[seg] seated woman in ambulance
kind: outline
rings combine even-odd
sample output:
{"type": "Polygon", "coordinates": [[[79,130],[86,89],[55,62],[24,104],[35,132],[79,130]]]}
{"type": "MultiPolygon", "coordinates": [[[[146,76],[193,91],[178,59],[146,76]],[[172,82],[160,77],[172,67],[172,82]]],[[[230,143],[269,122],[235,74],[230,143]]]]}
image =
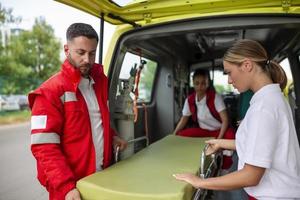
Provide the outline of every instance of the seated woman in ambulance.
{"type": "MultiPolygon", "coordinates": [[[[193,77],[193,83],[195,92],[188,96],[185,102],[184,107],[182,112],[183,116],[181,118],[174,131],[174,134],[181,136],[192,137],[212,137],[220,139],[220,138],[233,139],[235,138],[235,131],[229,127],[229,122],[226,107],[221,96],[215,92],[215,90],[210,86],[210,82],[209,73],[207,70],[199,69],[194,72],[193,77]],[[191,127],[185,128],[190,123],[192,123],[191,127]]],[[[228,169],[231,165],[231,159],[226,159],[225,156],[224,159],[223,169],[228,169]]]]}

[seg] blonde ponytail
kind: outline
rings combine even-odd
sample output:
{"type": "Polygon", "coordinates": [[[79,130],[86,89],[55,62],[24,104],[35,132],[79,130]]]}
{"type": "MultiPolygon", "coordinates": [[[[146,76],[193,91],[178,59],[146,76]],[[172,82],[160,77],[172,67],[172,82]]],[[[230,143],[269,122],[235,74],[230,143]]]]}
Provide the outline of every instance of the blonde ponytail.
{"type": "Polygon", "coordinates": [[[285,72],[281,66],[277,63],[274,61],[268,59],[268,56],[266,51],[262,45],[256,41],[248,39],[242,39],[233,44],[233,46],[227,50],[224,56],[223,60],[232,63],[236,64],[240,64],[244,61],[245,57],[250,59],[254,62],[270,77],[273,82],[274,83],[278,83],[283,91],[287,83],[287,78],[285,72]]]}
{"type": "Polygon", "coordinates": [[[283,91],[287,84],[287,77],[285,72],[281,66],[276,62],[271,60],[265,67],[265,71],[267,72],[274,83],[278,83],[280,85],[281,91],[282,89],[283,91]]]}

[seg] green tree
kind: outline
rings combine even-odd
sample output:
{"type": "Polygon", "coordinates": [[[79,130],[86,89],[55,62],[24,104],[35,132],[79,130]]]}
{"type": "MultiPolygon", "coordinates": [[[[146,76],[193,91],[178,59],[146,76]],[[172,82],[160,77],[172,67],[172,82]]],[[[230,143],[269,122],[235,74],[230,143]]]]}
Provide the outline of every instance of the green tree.
{"type": "Polygon", "coordinates": [[[3,7],[0,1],[0,26],[4,24],[15,23],[19,23],[23,20],[22,19],[21,17],[16,17],[12,15],[12,10],[13,9],[9,8],[8,9],[3,7]]]}
{"type": "Polygon", "coordinates": [[[6,48],[5,54],[0,61],[0,67],[1,73],[0,78],[2,82],[1,92],[6,94],[21,93],[26,93],[35,88],[49,77],[56,71],[58,71],[60,64],[60,52],[61,44],[59,40],[55,37],[53,28],[46,23],[45,19],[40,17],[35,20],[32,30],[28,31],[23,31],[18,34],[12,36],[6,48]]]}
{"type": "Polygon", "coordinates": [[[216,84],[218,85],[214,85],[214,87],[217,93],[222,94],[226,91],[225,86],[223,85],[216,84]]]}
{"type": "MultiPolygon", "coordinates": [[[[10,91],[14,89],[7,89],[12,88],[13,83],[7,88],[4,86],[6,86],[8,81],[9,81],[10,74],[13,74],[13,71],[9,68],[5,67],[12,61],[8,55],[7,47],[5,43],[3,44],[4,39],[7,39],[6,35],[2,35],[2,31],[0,33],[0,72],[1,70],[0,77],[0,92],[4,93],[3,91],[10,91]]],[[[0,4],[0,30],[4,30],[5,26],[8,25],[15,23],[19,23],[23,20],[22,19],[21,17],[16,17],[12,15],[12,9],[8,9],[3,7],[1,3],[0,4]]],[[[10,92],[5,92],[5,93],[9,93],[10,92]]]]}
{"type": "Polygon", "coordinates": [[[147,60],[147,63],[142,71],[141,76],[139,87],[140,93],[139,98],[149,102],[151,99],[151,95],[153,84],[155,74],[157,65],[158,64],[150,60],[147,60]]]}

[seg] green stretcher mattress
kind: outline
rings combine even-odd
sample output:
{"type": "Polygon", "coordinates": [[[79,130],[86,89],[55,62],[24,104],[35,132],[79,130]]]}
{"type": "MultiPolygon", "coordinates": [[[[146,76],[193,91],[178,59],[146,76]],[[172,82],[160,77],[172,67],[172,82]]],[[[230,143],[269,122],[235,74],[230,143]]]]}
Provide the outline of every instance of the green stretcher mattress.
{"type": "Polygon", "coordinates": [[[205,145],[204,141],[210,138],[192,138],[170,135],[154,143],[127,159],[123,160],[104,170],[84,178],[78,181],[77,186],[84,200],[189,200],[193,197],[194,190],[192,186],[186,183],[178,181],[171,175],[175,173],[189,172],[197,174],[199,170],[201,153],[205,145]]]}

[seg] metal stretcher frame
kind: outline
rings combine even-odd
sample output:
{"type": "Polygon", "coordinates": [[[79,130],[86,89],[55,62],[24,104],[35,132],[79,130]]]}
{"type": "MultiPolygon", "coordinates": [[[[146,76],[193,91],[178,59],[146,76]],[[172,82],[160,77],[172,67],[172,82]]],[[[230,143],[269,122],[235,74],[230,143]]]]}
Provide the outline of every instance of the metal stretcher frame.
{"type": "Polygon", "coordinates": [[[127,159],[123,160],[108,168],[102,171],[81,179],[77,184],[79,190],[83,199],[88,200],[161,200],[192,200],[196,190],[190,185],[184,182],[177,181],[171,174],[178,173],[189,172],[199,174],[199,167],[201,154],[205,146],[205,141],[210,138],[195,138],[183,137],[170,135],[150,145],[146,148],[127,159]]]}
{"type": "MultiPolygon", "coordinates": [[[[219,151],[211,155],[206,155],[206,150],[207,150],[209,146],[207,145],[206,144],[203,150],[202,150],[200,163],[200,167],[198,176],[204,179],[206,178],[219,176],[221,168],[223,161],[222,151],[219,151]]],[[[209,198],[208,190],[200,188],[199,189],[198,188],[194,194],[193,199],[194,200],[204,200],[208,197],[209,198]]]]}

